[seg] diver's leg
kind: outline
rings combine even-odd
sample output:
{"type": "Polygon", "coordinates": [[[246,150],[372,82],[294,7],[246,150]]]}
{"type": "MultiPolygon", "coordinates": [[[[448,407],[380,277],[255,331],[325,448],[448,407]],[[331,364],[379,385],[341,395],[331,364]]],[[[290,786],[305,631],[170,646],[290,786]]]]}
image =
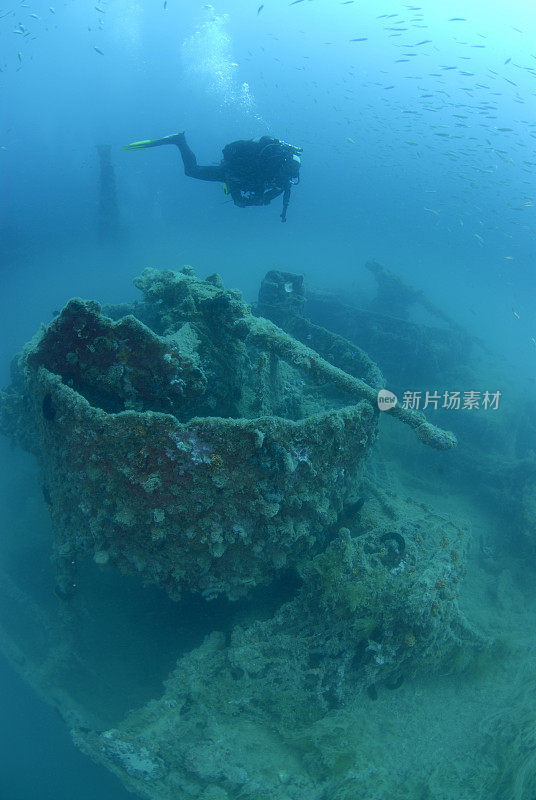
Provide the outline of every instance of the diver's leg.
{"type": "Polygon", "coordinates": [[[225,175],[224,169],[221,165],[209,166],[202,166],[198,165],[195,155],[187,143],[184,133],[180,133],[168,138],[173,139],[173,143],[176,144],[180,151],[184,167],[184,173],[188,176],[208,181],[225,181],[225,175]]]}
{"type": "Polygon", "coordinates": [[[188,145],[185,138],[184,131],[161,138],[152,140],[143,140],[129,144],[124,147],[125,150],[136,150],[149,148],[167,144],[175,144],[179,149],[183,160],[185,175],[207,181],[225,181],[225,171],[222,165],[212,166],[198,166],[195,155],[188,145]]]}

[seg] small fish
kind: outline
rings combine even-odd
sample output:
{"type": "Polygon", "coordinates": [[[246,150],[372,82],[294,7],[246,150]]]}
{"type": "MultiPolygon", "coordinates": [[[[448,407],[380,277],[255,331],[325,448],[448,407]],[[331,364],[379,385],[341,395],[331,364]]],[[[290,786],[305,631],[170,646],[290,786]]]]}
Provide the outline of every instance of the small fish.
{"type": "Polygon", "coordinates": [[[303,2],[303,0],[292,0],[294,1],[289,4],[290,6],[303,2]]]}
{"type": "Polygon", "coordinates": [[[431,40],[423,40],[415,45],[415,46],[419,46],[430,43],[433,41],[431,40]]]}
{"type": "Polygon", "coordinates": [[[53,7],[49,7],[49,11],[53,14],[55,14],[55,9],[53,7]]]}
{"type": "Polygon", "coordinates": [[[507,260],[513,260],[513,257],[511,256],[505,256],[504,259],[507,260]]]}
{"type": "Polygon", "coordinates": [[[102,55],[104,55],[104,53],[101,49],[96,46],[95,45],[93,49],[99,54],[102,55]]]}
{"type": "Polygon", "coordinates": [[[514,316],[516,319],[520,319],[520,315],[517,312],[517,311],[512,308],[512,312],[514,316]]]}
{"type": "Polygon", "coordinates": [[[511,59],[511,57],[510,57],[506,59],[504,63],[506,66],[506,64],[510,63],[511,59]]]}
{"type": "Polygon", "coordinates": [[[259,15],[263,9],[264,8],[264,4],[260,5],[257,11],[257,15],[259,15]]]}
{"type": "Polygon", "coordinates": [[[484,241],[483,237],[476,233],[473,233],[474,237],[478,240],[481,245],[485,244],[484,243],[484,241]]]}
{"type": "Polygon", "coordinates": [[[368,37],[363,37],[359,38],[355,38],[348,41],[352,42],[358,42],[367,41],[368,39],[368,37]]]}
{"type": "Polygon", "coordinates": [[[431,209],[426,207],[424,207],[424,210],[437,216],[438,214],[439,216],[440,212],[436,210],[431,209]]]}
{"type": "Polygon", "coordinates": [[[163,7],[164,10],[168,9],[167,8],[167,0],[165,0],[163,7]]]}
{"type": "Polygon", "coordinates": [[[346,141],[352,144],[355,144],[355,140],[350,137],[346,137],[346,141]]]}
{"type": "Polygon", "coordinates": [[[530,340],[532,344],[536,347],[536,339],[533,337],[531,337],[530,340]]]}
{"type": "Polygon", "coordinates": [[[449,21],[467,21],[467,19],[465,18],[458,18],[454,17],[456,18],[450,18],[449,21]]]}

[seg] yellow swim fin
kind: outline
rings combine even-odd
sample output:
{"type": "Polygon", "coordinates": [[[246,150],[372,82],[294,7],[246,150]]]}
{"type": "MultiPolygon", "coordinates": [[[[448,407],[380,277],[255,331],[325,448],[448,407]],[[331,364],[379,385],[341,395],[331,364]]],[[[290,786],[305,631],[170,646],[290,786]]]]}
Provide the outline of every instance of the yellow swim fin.
{"type": "Polygon", "coordinates": [[[123,147],[124,150],[137,150],[144,149],[148,147],[152,146],[152,140],[142,140],[134,142],[128,144],[123,147]]]}
{"type": "Polygon", "coordinates": [[[124,146],[123,149],[128,151],[135,150],[139,150],[166,144],[177,144],[182,141],[184,134],[179,132],[178,134],[174,134],[162,138],[151,140],[143,140],[130,143],[124,146]]]}

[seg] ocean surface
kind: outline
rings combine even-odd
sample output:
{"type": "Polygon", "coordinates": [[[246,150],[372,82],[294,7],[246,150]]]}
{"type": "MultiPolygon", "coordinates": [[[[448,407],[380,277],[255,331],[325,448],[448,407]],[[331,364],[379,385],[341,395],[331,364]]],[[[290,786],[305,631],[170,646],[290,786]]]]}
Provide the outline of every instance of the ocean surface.
{"type": "MultiPolygon", "coordinates": [[[[385,772],[360,778],[379,800],[392,796],[393,785],[413,786],[408,772],[422,769],[422,787],[401,796],[410,800],[524,800],[536,799],[536,713],[532,689],[536,689],[536,424],[536,116],[536,8],[524,1],[424,0],[418,4],[370,0],[222,0],[213,4],[184,0],[69,0],[57,3],[19,0],[0,6],[0,388],[10,384],[13,358],[74,296],[110,305],[139,299],[133,280],[147,267],[177,271],[190,264],[201,279],[217,271],[226,287],[239,289],[247,303],[255,303],[262,279],[270,269],[302,274],[310,291],[327,293],[351,307],[397,316],[383,301],[367,263],[374,259],[399,281],[392,299],[404,287],[415,289],[405,321],[433,328],[463,332],[468,350],[452,358],[453,385],[437,369],[396,371],[407,355],[395,335],[391,352],[370,352],[383,371],[387,388],[399,395],[442,391],[477,394],[480,404],[472,410],[427,407],[428,419],[458,435],[459,448],[444,455],[417,444],[390,420],[380,419],[380,439],[373,455],[378,483],[467,525],[472,539],[460,601],[462,613],[490,644],[487,663],[452,672],[432,684],[418,673],[391,695],[372,702],[360,730],[391,749],[385,772]],[[300,148],[300,182],[292,188],[286,223],[281,222],[282,197],[262,206],[237,207],[220,183],[187,178],[175,145],[127,151],[125,144],[183,132],[200,165],[219,165],[223,146],[236,140],[272,136],[300,148]],[[481,404],[486,391],[495,397],[496,407],[481,404]],[[465,700],[464,711],[453,712],[457,696],[465,700]],[[395,758],[406,729],[410,738],[395,758]]],[[[0,619],[0,800],[118,800],[131,796],[114,775],[79,752],[40,679],[37,661],[23,666],[7,643],[17,639],[18,619],[5,607],[0,619]]],[[[117,718],[158,695],[177,658],[200,645],[205,635],[248,620],[248,609],[222,603],[207,608],[192,597],[182,606],[123,578],[114,590],[111,569],[103,582],[102,597],[111,600],[110,629],[103,634],[90,621],[84,647],[109,648],[109,704],[117,718]],[[113,615],[138,636],[114,639],[113,615]]],[[[5,437],[0,440],[0,570],[46,614],[57,614],[51,562],[52,531],[37,461],[5,437]]],[[[340,319],[328,308],[320,324],[337,332],[340,319]]],[[[333,790],[333,800],[355,797],[344,786],[333,790]]],[[[234,795],[205,794],[199,800],[234,800],[234,795]]],[[[105,663],[92,653],[92,670],[105,663]]],[[[280,599],[288,599],[291,588],[282,586],[280,599]]],[[[94,600],[95,620],[105,614],[94,600]]],[[[277,593],[265,599],[276,608],[277,593]]]]}

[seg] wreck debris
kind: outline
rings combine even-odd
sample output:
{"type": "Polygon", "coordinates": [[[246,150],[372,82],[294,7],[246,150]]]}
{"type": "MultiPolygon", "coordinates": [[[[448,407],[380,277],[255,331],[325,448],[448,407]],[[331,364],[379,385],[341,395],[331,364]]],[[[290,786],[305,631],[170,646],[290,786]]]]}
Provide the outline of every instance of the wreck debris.
{"type": "Polygon", "coordinates": [[[418,304],[434,317],[452,328],[462,330],[461,326],[428,299],[423,292],[407,284],[401,277],[384,267],[375,260],[368,260],[364,266],[373,275],[377,283],[378,291],[376,296],[370,304],[370,310],[404,319],[408,319],[410,307],[418,304]]]}
{"type": "Polygon", "coordinates": [[[19,365],[22,377],[2,398],[2,429],[39,456],[55,534],[54,551],[59,595],[70,597],[78,585],[75,563],[89,556],[165,588],[173,598],[188,589],[212,598],[222,593],[235,599],[270,581],[304,554],[322,548],[337,517],[353,493],[366,456],[376,436],[377,413],[365,399],[349,406],[337,388],[324,392],[312,378],[292,368],[309,356],[293,352],[291,338],[253,318],[237,294],[189,275],[148,271],[141,280],[146,304],[136,312],[152,322],[159,334],[131,313],[115,322],[102,314],[97,304],[72,299],[36,342],[27,346],[19,365]],[[42,414],[43,404],[54,409],[54,424],[42,414]],[[290,367],[276,356],[290,354],[290,367]],[[264,416],[254,416],[261,404],[264,416]]]}
{"type": "MultiPolygon", "coordinates": [[[[70,723],[75,743],[140,797],[158,800],[178,796],[187,800],[262,800],[336,797],[339,784],[353,781],[354,745],[342,752],[339,731],[350,708],[424,670],[455,669],[460,652],[465,659],[488,645],[459,611],[458,598],[468,547],[466,530],[411,499],[401,500],[363,477],[365,464],[377,435],[381,373],[364,352],[317,326],[302,326],[309,347],[269,321],[252,315],[237,293],[225,289],[217,275],[201,281],[187,267],[181,272],[146,270],[136,282],[143,301],[100,310],[98,304],[75,299],[26,348],[14,368],[11,387],[0,395],[0,430],[39,457],[43,490],[54,528],[53,559],[61,608],[41,649],[54,651],[41,675],[44,688],[70,723]],[[80,656],[75,642],[91,612],[91,597],[99,590],[87,576],[114,576],[111,567],[156,585],[176,600],[191,591],[198,601],[245,598],[247,614],[224,633],[212,630],[201,645],[179,655],[161,697],[138,703],[136,710],[109,720],[110,692],[101,673],[80,656]],[[255,599],[255,588],[281,582],[290,573],[293,581],[291,598],[278,596],[271,613],[255,599]],[[76,705],[65,677],[74,662],[92,700],[76,705]],[[103,694],[106,713],[96,712],[95,687],[103,694]],[[63,624],[70,634],[57,643],[56,634],[63,624]]],[[[420,439],[442,450],[454,443],[453,436],[430,425],[423,416],[398,409],[398,418],[415,430],[420,439]]],[[[288,279],[282,288],[288,296],[302,284],[288,279]]],[[[12,592],[18,610],[27,602],[12,592]]],[[[0,618],[0,645],[6,643],[0,618]]],[[[3,598],[9,584],[0,581],[3,598]]]]}
{"type": "Polygon", "coordinates": [[[409,388],[408,383],[431,382],[443,386],[445,382],[466,374],[462,368],[469,363],[473,344],[487,349],[483,343],[474,337],[426,298],[423,292],[410,286],[400,277],[373,261],[364,265],[377,277],[378,293],[369,303],[364,297],[352,297],[352,291],[323,291],[304,286],[303,277],[275,270],[268,272],[260,286],[258,311],[304,343],[318,349],[316,342],[320,339],[327,351],[318,350],[327,360],[353,375],[357,375],[376,388],[377,382],[361,368],[357,373],[352,369],[352,360],[362,360],[363,351],[388,378],[390,388],[397,392],[409,388]],[[284,291],[283,286],[296,286],[296,277],[300,278],[298,303],[293,301],[292,294],[284,291]],[[352,359],[334,360],[342,348],[344,355],[352,353],[352,359]],[[429,320],[425,323],[419,320],[423,316],[429,320]]]}
{"type": "Polygon", "coordinates": [[[260,316],[269,319],[292,336],[312,349],[331,364],[356,377],[360,378],[376,390],[384,387],[384,379],[377,365],[364,350],[342,337],[308,320],[303,314],[307,297],[305,291],[303,276],[271,269],[266,275],[261,284],[256,312],[260,316]]]}
{"type": "MultiPolygon", "coordinates": [[[[145,305],[115,322],[102,314],[98,304],[74,299],[24,353],[20,363],[21,379],[3,398],[3,429],[26,446],[29,435],[41,462],[56,536],[54,552],[58,571],[58,593],[69,597],[76,586],[76,560],[97,554],[126,572],[138,572],[145,582],[161,585],[173,596],[187,588],[208,595],[242,596],[259,583],[266,583],[310,549],[321,548],[340,511],[349,503],[365,457],[377,433],[377,390],[330,363],[269,321],[252,315],[236,293],[223,290],[218,279],[199,281],[188,269],[181,274],[149,270],[136,282],[145,295],[145,305]]],[[[413,428],[420,440],[440,450],[454,446],[455,436],[428,423],[423,415],[398,407],[388,412],[413,428]]]]}
{"type": "Polygon", "coordinates": [[[344,527],[322,553],[304,561],[299,568],[303,583],[295,598],[282,606],[272,618],[235,627],[229,640],[217,631],[207,636],[202,645],[179,659],[160,698],[127,715],[116,729],[103,733],[74,730],[75,743],[95,760],[115,772],[124,784],[144,798],[149,783],[152,797],[167,798],[172,790],[184,798],[211,797],[271,800],[283,796],[292,800],[332,797],[340,777],[359,767],[362,744],[352,756],[341,760],[348,739],[339,732],[353,724],[345,714],[385,689],[394,690],[421,671],[454,670],[460,651],[469,654],[488,646],[459,611],[457,596],[464,569],[467,533],[417,505],[399,504],[397,519],[385,521],[353,538],[344,527]],[[404,541],[403,559],[394,566],[387,553],[394,535],[404,541]],[[284,788],[274,761],[285,771],[284,788]],[[265,741],[267,750],[254,746],[265,741]],[[441,545],[446,538],[451,547],[441,545]]]}
{"type": "MultiPolygon", "coordinates": [[[[347,392],[356,398],[368,400],[372,405],[377,404],[378,392],[358,378],[352,376],[325,361],[317,353],[294,339],[268,320],[257,318],[248,321],[251,341],[274,352],[282,359],[302,370],[308,371],[316,380],[321,379],[334,384],[339,390],[347,392]]],[[[455,435],[451,432],[443,430],[426,421],[424,415],[398,405],[385,412],[411,427],[421,442],[439,450],[447,450],[456,446],[457,442],[455,435]]]]}

